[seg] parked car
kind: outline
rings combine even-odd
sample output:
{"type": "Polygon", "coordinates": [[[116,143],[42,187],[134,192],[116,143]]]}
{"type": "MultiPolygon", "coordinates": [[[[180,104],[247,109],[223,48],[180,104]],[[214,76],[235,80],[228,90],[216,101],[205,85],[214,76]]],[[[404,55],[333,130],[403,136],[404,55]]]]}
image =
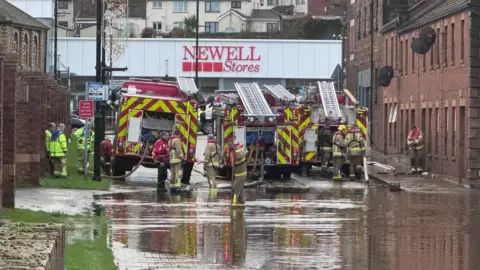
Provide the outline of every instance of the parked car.
{"type": "Polygon", "coordinates": [[[85,124],[85,120],[79,118],[79,116],[73,113],[71,115],[71,122],[70,120],[72,130],[75,129],[77,129],[83,127],[85,124]]]}

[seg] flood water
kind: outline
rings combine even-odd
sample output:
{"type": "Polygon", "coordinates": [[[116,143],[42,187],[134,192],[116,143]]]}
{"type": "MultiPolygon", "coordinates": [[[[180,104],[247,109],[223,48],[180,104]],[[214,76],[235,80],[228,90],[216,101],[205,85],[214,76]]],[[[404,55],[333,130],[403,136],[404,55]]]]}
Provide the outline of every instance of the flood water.
{"type": "Polygon", "coordinates": [[[224,269],[237,267],[244,269],[446,269],[480,269],[480,254],[477,245],[480,233],[480,202],[478,194],[395,193],[381,187],[361,189],[327,189],[309,194],[268,194],[260,189],[247,191],[246,209],[230,211],[228,191],[211,194],[206,189],[181,195],[172,195],[150,191],[102,196],[97,202],[112,220],[111,235],[115,255],[120,269],[224,269]]]}

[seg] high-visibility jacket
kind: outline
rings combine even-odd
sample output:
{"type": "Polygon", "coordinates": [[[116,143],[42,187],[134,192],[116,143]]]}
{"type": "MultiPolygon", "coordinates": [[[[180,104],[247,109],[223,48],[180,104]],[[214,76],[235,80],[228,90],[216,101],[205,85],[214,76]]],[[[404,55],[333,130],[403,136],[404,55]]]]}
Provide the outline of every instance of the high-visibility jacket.
{"type": "Polygon", "coordinates": [[[332,141],[333,142],[332,151],[333,157],[340,157],[344,156],[344,149],[346,145],[345,142],[344,135],[342,132],[338,131],[334,133],[332,141]]]}
{"type": "Polygon", "coordinates": [[[65,157],[68,149],[66,137],[60,130],[56,130],[56,131],[52,133],[50,140],[48,149],[51,157],[65,157]]]}
{"type": "Polygon", "coordinates": [[[170,160],[170,164],[174,165],[180,163],[184,161],[185,157],[180,139],[178,136],[171,136],[171,137],[168,143],[169,154],[170,160]]]}
{"type": "Polygon", "coordinates": [[[407,138],[407,145],[410,146],[414,145],[416,151],[417,150],[421,150],[424,148],[423,135],[422,131],[418,128],[415,129],[410,131],[407,138]]]}
{"type": "Polygon", "coordinates": [[[345,138],[347,149],[348,147],[348,154],[354,156],[358,156],[362,155],[362,154],[365,149],[365,143],[361,132],[359,128],[355,127],[354,127],[349,130],[349,131],[345,138]]]}
{"type": "Polygon", "coordinates": [[[159,138],[155,143],[154,148],[152,151],[152,156],[156,161],[161,162],[168,163],[169,161],[169,153],[168,142],[163,139],[159,138]]]}
{"type": "Polygon", "coordinates": [[[52,135],[52,134],[49,130],[45,130],[45,144],[46,150],[48,153],[49,149],[49,145],[52,135]]]}
{"type": "Polygon", "coordinates": [[[208,140],[204,153],[205,161],[205,166],[210,167],[218,167],[220,166],[221,154],[220,146],[217,144],[216,140],[208,140]]]}
{"type": "Polygon", "coordinates": [[[94,138],[94,133],[93,131],[89,131],[88,138],[86,138],[85,129],[84,127],[77,129],[75,133],[74,134],[75,137],[77,142],[77,150],[85,150],[85,141],[86,139],[87,149],[87,150],[91,150],[93,148],[94,138]]]}
{"type": "Polygon", "coordinates": [[[246,158],[247,152],[245,148],[242,144],[240,144],[236,146],[234,154],[234,169],[235,177],[239,177],[246,176],[247,174],[247,167],[246,158]]]}

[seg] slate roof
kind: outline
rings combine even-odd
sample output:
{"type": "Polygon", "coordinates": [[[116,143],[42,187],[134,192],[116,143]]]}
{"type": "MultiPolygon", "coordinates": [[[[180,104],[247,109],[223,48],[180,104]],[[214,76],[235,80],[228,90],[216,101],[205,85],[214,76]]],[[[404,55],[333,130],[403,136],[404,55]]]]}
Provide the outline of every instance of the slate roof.
{"type": "Polygon", "coordinates": [[[23,11],[5,0],[0,0],[0,23],[9,23],[23,26],[28,27],[47,30],[49,28],[28,14],[23,11]]]}
{"type": "Polygon", "coordinates": [[[438,4],[434,4],[424,10],[425,11],[414,16],[402,25],[398,31],[399,34],[415,29],[440,19],[468,8],[468,0],[442,0],[444,1],[438,4]]]}
{"type": "Polygon", "coordinates": [[[284,15],[293,15],[294,13],[294,6],[292,5],[288,5],[284,6],[275,6],[275,7],[271,9],[279,14],[284,15]]]}
{"type": "Polygon", "coordinates": [[[279,20],[281,17],[282,16],[278,13],[272,10],[265,10],[257,9],[253,9],[251,13],[251,19],[268,19],[279,20]]]}

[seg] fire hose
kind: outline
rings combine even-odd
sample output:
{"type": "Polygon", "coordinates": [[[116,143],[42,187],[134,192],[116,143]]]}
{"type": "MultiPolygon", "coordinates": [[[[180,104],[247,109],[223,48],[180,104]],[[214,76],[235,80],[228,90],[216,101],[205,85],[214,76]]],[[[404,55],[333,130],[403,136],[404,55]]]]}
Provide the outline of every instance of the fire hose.
{"type": "MultiPolygon", "coordinates": [[[[134,166],[130,172],[124,175],[120,176],[115,176],[100,174],[102,177],[106,177],[112,179],[122,179],[130,176],[131,175],[139,168],[146,156],[149,151],[148,152],[149,146],[149,144],[147,144],[145,148],[145,150],[141,158],[138,163],[134,166]]],[[[87,172],[90,174],[94,174],[94,172],[90,171],[87,172]]]]}

